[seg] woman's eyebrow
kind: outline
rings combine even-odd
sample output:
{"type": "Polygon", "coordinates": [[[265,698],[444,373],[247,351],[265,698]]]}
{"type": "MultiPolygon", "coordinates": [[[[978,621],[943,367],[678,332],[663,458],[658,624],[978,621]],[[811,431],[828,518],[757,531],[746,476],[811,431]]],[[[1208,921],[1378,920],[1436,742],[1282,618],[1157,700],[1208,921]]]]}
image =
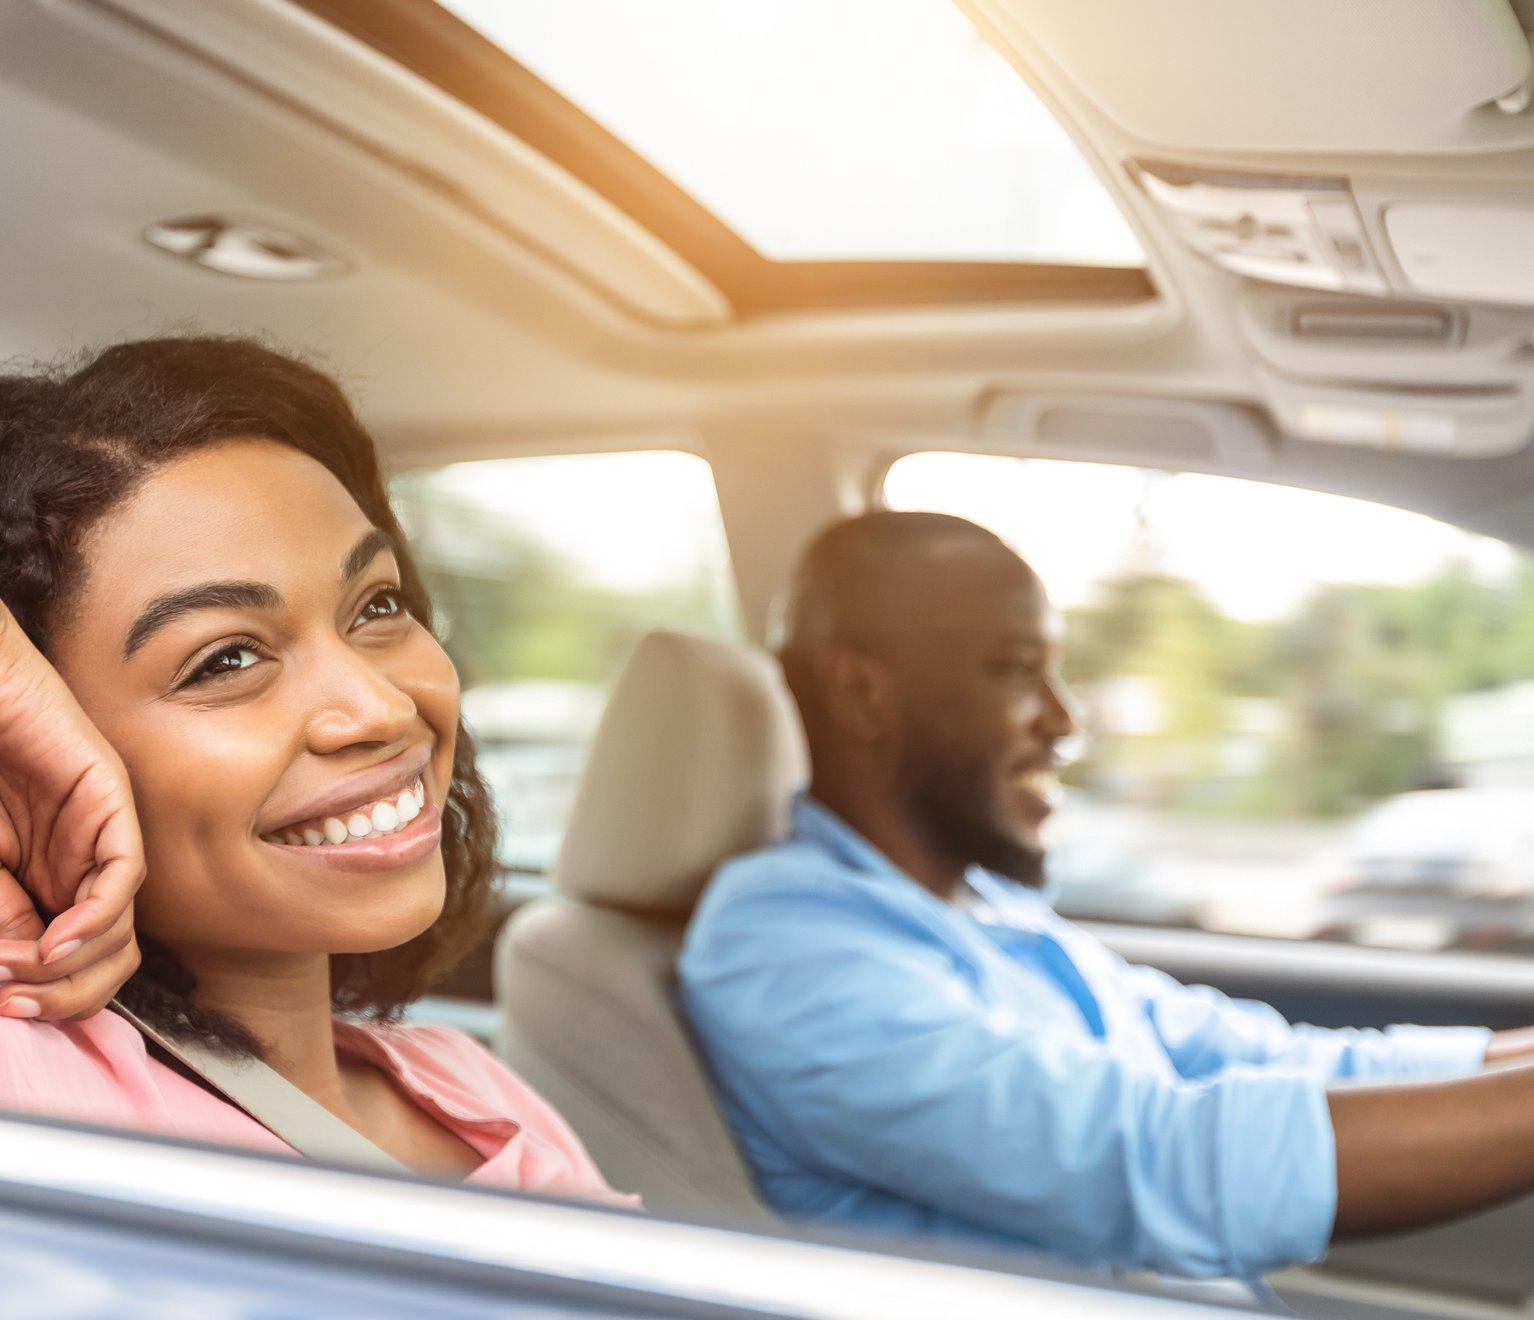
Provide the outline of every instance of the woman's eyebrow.
{"type": "Polygon", "coordinates": [[[344,559],[341,568],[341,581],[343,585],[362,572],[378,554],[384,552],[395,553],[395,542],[389,534],[374,527],[363,535],[344,559]]]}
{"type": "MultiPolygon", "coordinates": [[[[170,593],[156,599],[142,611],[128,632],[124,648],[124,659],[129,659],[159,630],[186,613],[205,608],[249,608],[273,610],[282,608],[283,598],[275,589],[265,584],[247,581],[209,582],[170,593]]],[[[341,579],[343,584],[361,573],[381,551],[394,552],[394,539],[381,529],[371,529],[362,536],[342,562],[341,579]]]]}
{"type": "Polygon", "coordinates": [[[283,605],[282,595],[269,585],[247,581],[223,581],[206,583],[169,593],[154,600],[141,612],[128,632],[124,647],[124,658],[129,659],[159,630],[178,618],[192,611],[210,608],[249,608],[275,610],[283,605]]]}

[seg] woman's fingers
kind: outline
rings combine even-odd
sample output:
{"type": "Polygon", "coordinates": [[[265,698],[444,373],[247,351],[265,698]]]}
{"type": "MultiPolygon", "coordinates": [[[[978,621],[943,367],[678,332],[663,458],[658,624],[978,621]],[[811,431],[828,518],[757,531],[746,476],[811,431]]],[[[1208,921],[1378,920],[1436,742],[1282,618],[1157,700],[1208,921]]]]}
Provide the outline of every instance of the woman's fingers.
{"type": "Polygon", "coordinates": [[[23,983],[38,984],[56,981],[85,970],[94,962],[115,954],[134,939],[133,914],[130,908],[99,934],[69,950],[65,956],[49,958],[41,952],[36,942],[0,942],[0,967],[8,973],[3,984],[23,983]]]}
{"type": "Polygon", "coordinates": [[[0,988],[0,1016],[54,1021],[78,1019],[100,1010],[140,965],[130,908],[106,930],[63,957],[44,962],[34,942],[0,942],[0,963],[9,975],[0,988]]]}
{"type": "Polygon", "coordinates": [[[0,946],[18,942],[35,943],[44,932],[43,923],[30,896],[11,872],[0,866],[0,946]]]}
{"type": "Polygon", "coordinates": [[[81,885],[81,900],[45,931],[29,895],[9,873],[0,869],[0,1016],[51,1021],[76,1020],[101,1010],[140,964],[134,932],[132,901],[141,877],[134,874],[134,862],[125,859],[114,874],[110,867],[81,885]]]}
{"type": "Polygon", "coordinates": [[[50,922],[41,938],[41,955],[45,961],[62,959],[114,927],[126,915],[131,916],[133,900],[144,877],[144,867],[141,855],[132,851],[109,861],[85,880],[76,892],[74,904],[50,922]]]}
{"type": "MultiPolygon", "coordinates": [[[[61,678],[0,602],[0,942],[26,941],[40,941],[37,957],[59,963],[93,946],[122,921],[144,876],[143,846],[129,781],[120,757],[90,721],[61,678]]],[[[21,968],[10,969],[19,980],[21,968]]]]}
{"type": "Polygon", "coordinates": [[[36,955],[45,961],[64,959],[119,926],[126,916],[131,922],[132,904],[145,873],[137,820],[130,807],[115,810],[95,838],[96,864],[85,869],[70,894],[70,905],[45,926],[33,894],[10,871],[0,864],[0,969],[10,966],[18,953],[10,946],[19,941],[34,942],[36,955]]]}
{"type": "Polygon", "coordinates": [[[72,1021],[87,1018],[102,1010],[138,968],[140,960],[137,944],[130,939],[128,943],[107,957],[98,958],[80,970],[45,983],[10,982],[0,989],[0,1016],[48,1021],[72,1021]]]}

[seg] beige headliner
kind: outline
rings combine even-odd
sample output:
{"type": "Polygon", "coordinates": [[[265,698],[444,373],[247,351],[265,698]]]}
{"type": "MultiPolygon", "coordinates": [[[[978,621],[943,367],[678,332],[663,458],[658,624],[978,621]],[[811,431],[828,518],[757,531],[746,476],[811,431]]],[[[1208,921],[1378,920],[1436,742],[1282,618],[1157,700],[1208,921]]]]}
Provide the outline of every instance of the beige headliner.
{"type": "MultiPolygon", "coordinates": [[[[1268,421],[1257,358],[1355,382],[1418,380],[1534,387],[1534,312],[1459,307],[1473,329],[1464,348],[1400,352],[1264,342],[1272,301],[1295,295],[1245,283],[1181,249],[1129,181],[1123,162],[1145,149],[1027,40],[1001,0],[965,0],[1066,120],[1141,234],[1162,298],[1137,306],[1029,306],[771,316],[740,323],[698,273],[571,177],[413,76],[279,0],[13,0],[0,8],[0,151],[5,177],[0,353],[29,358],[188,324],[262,333],[319,354],[354,392],[394,464],[597,447],[688,446],[713,460],[749,617],[757,624],[795,546],[818,522],[865,501],[881,466],[898,453],[930,446],[1037,452],[1234,473],[1382,498],[1505,535],[1528,539],[1534,502],[1534,457],[1438,461],[1281,440],[1268,421]],[[149,222],[208,210],[272,218],[320,240],[351,262],[350,274],[324,283],[263,285],[213,275],[152,251],[138,237],[149,222]],[[1019,420],[1107,397],[1122,425],[1046,442],[1019,420]],[[1154,400],[1169,400],[1181,422],[1168,427],[1154,400]]],[[[1534,156],[1528,149],[1366,157],[1219,154],[1186,148],[1180,161],[1353,174],[1360,198],[1394,191],[1532,200],[1534,156]]]]}

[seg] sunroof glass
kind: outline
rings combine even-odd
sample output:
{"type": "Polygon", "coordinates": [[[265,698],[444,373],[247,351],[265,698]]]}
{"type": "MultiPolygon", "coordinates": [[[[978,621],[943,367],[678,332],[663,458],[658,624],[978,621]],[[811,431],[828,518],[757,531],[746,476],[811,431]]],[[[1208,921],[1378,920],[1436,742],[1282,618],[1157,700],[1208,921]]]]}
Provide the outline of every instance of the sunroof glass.
{"type": "Polygon", "coordinates": [[[443,4],[635,150],[769,259],[784,261],[991,261],[1142,267],[1144,253],[1110,197],[1061,126],[1001,56],[989,47],[949,0],[642,0],[439,0],[443,4]]]}

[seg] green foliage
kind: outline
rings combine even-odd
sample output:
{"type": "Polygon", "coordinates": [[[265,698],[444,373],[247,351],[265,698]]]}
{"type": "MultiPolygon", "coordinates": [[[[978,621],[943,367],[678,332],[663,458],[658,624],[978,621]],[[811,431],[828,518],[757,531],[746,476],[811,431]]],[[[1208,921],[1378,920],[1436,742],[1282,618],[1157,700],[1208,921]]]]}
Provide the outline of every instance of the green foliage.
{"type": "MultiPolygon", "coordinates": [[[[1522,562],[1505,584],[1487,585],[1464,563],[1451,563],[1431,580],[1408,586],[1326,585],[1284,620],[1257,624],[1227,617],[1194,583],[1144,565],[1105,583],[1095,604],[1067,611],[1066,681],[1090,698],[1127,683],[1156,709],[1153,731],[1098,730],[1072,779],[1167,809],[1234,816],[1343,815],[1374,799],[1411,788],[1435,767],[1444,702],[1453,695],[1534,678],[1534,562],[1522,562]]],[[[719,567],[701,564],[690,578],[635,592],[590,580],[580,567],[475,502],[453,496],[424,477],[397,480],[394,491],[444,620],[447,643],[466,684],[544,678],[607,683],[641,632],[659,624],[722,636],[736,631],[719,567]]]]}
{"type": "Polygon", "coordinates": [[[398,477],[391,490],[440,615],[439,628],[466,688],[484,682],[547,679],[605,683],[611,680],[640,634],[661,625],[716,635],[734,632],[728,592],[704,563],[690,577],[644,590],[620,590],[590,579],[578,565],[482,505],[446,492],[427,475],[398,477]]]}
{"type": "Polygon", "coordinates": [[[1443,710],[1449,696],[1534,678],[1534,564],[1522,563],[1506,584],[1488,585],[1463,562],[1451,562],[1434,578],[1408,586],[1328,585],[1318,589],[1291,617],[1267,624],[1227,619],[1192,583],[1157,572],[1131,571],[1105,584],[1098,603],[1068,612],[1066,679],[1090,697],[1128,679],[1157,712],[1152,730],[1102,730],[1073,778],[1165,808],[1239,815],[1343,815],[1381,797],[1410,789],[1435,770],[1443,710]]]}

